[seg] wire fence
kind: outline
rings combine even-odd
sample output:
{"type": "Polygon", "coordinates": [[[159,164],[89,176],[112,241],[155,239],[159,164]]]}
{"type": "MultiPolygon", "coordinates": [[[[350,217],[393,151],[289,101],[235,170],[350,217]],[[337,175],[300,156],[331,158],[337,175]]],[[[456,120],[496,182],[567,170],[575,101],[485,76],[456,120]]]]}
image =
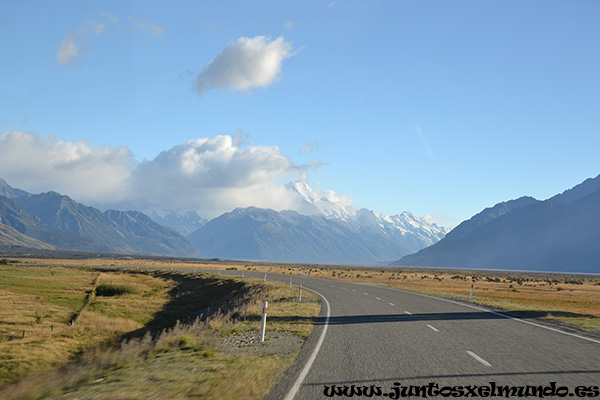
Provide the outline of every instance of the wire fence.
{"type": "Polygon", "coordinates": [[[63,331],[67,328],[74,325],[77,320],[95,295],[101,273],[100,272],[94,281],[93,286],[85,300],[80,310],[76,313],[73,316],[69,322],[65,324],[55,323],[57,324],[35,326],[30,328],[10,330],[10,331],[0,332],[0,343],[8,341],[19,340],[30,338],[36,338],[47,337],[63,331]]]}

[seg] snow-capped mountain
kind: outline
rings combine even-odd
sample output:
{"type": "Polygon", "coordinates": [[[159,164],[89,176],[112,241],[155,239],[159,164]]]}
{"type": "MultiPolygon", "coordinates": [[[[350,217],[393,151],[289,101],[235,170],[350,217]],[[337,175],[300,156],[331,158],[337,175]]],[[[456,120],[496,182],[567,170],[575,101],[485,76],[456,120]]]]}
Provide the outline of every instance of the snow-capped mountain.
{"type": "Polygon", "coordinates": [[[301,214],[308,215],[321,215],[330,218],[335,218],[346,221],[356,215],[356,211],[351,205],[352,199],[345,196],[338,195],[331,191],[325,191],[318,193],[305,183],[300,181],[295,181],[287,184],[286,187],[299,196],[299,206],[297,211],[301,214]]]}
{"type": "Polygon", "coordinates": [[[253,207],[237,209],[214,219],[186,237],[202,251],[205,257],[292,262],[345,264],[375,264],[386,263],[396,255],[413,253],[438,241],[445,235],[447,229],[430,223],[407,212],[394,216],[390,216],[364,209],[356,210],[351,205],[351,199],[328,192],[316,192],[303,182],[292,182],[286,187],[298,194],[298,211],[277,211],[253,207]]]}
{"type": "Polygon", "coordinates": [[[360,228],[385,235],[400,235],[404,240],[415,251],[433,244],[442,239],[450,230],[429,222],[423,218],[413,216],[410,212],[404,212],[400,214],[389,216],[375,211],[364,209],[357,210],[351,206],[352,199],[347,197],[338,195],[332,192],[328,191],[318,193],[313,190],[304,182],[296,181],[288,184],[288,189],[295,191],[302,200],[301,214],[316,215],[324,216],[329,219],[338,219],[352,224],[360,228]]]}
{"type": "Polygon", "coordinates": [[[398,236],[403,239],[401,240],[412,249],[420,249],[431,245],[442,239],[450,230],[429,222],[423,218],[413,216],[410,212],[405,212],[393,216],[389,216],[370,210],[364,209],[360,209],[350,221],[364,229],[376,231],[383,235],[398,236]]]}

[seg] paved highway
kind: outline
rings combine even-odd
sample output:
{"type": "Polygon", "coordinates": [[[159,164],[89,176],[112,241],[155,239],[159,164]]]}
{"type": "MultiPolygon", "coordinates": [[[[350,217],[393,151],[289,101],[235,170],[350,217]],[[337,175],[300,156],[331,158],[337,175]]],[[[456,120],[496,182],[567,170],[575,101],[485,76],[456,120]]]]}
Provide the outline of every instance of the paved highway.
{"type": "MultiPolygon", "coordinates": [[[[315,291],[323,296],[323,309],[313,332],[303,348],[296,363],[287,373],[285,379],[269,394],[268,399],[326,399],[325,386],[380,386],[386,394],[394,387],[414,385],[462,386],[501,385],[523,385],[546,386],[555,381],[557,386],[565,386],[573,393],[577,386],[600,387],[600,340],[571,334],[535,324],[530,321],[518,320],[467,305],[379,286],[293,276],[293,283],[315,291]]],[[[269,274],[267,279],[289,282],[290,276],[269,274]]],[[[264,277],[263,273],[246,272],[245,276],[264,277]]],[[[376,398],[386,398],[390,396],[372,396],[376,398]]],[[[239,271],[227,271],[239,275],[239,271]]]]}

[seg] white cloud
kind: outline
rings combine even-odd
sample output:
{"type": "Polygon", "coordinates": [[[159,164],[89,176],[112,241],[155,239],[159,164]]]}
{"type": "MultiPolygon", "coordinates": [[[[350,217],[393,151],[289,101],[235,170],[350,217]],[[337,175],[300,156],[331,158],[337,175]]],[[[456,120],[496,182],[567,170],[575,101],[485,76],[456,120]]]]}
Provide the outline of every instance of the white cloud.
{"type": "Polygon", "coordinates": [[[318,141],[314,141],[316,142],[309,143],[302,147],[300,151],[300,153],[312,153],[313,150],[319,147],[319,143],[318,141]]]}
{"type": "Polygon", "coordinates": [[[82,52],[83,48],[83,45],[76,45],[75,42],[76,35],[69,35],[62,43],[56,57],[56,62],[63,67],[67,67],[74,63],[78,58],[82,52]]]}
{"type": "Polygon", "coordinates": [[[56,57],[56,62],[63,67],[67,68],[76,62],[81,63],[85,54],[85,49],[91,44],[91,37],[101,35],[106,31],[108,24],[113,24],[117,23],[116,17],[106,13],[102,15],[107,19],[103,22],[99,22],[91,20],[86,23],[87,24],[74,31],[70,31],[62,42],[56,57]]]}
{"type": "Polygon", "coordinates": [[[153,36],[163,36],[164,34],[164,30],[161,26],[156,24],[152,22],[146,22],[144,23],[140,22],[136,22],[135,25],[140,29],[146,31],[150,31],[153,36]]]}
{"type": "Polygon", "coordinates": [[[92,148],[83,141],[73,142],[57,140],[52,135],[44,140],[35,134],[21,131],[9,131],[0,134],[0,169],[3,179],[18,187],[35,193],[45,191],[54,190],[72,196],[80,201],[97,204],[102,202],[123,200],[126,195],[123,184],[125,177],[130,173],[132,153],[125,147],[114,148],[109,146],[92,148]]]}
{"type": "MultiPolygon", "coordinates": [[[[206,217],[214,217],[235,208],[253,206],[278,210],[291,209],[302,211],[298,193],[289,190],[284,183],[299,178],[311,168],[318,168],[317,162],[297,166],[275,146],[249,146],[245,144],[246,136],[241,130],[233,135],[225,135],[191,140],[162,152],[155,159],[136,162],[129,148],[105,146],[93,147],[82,141],[63,141],[51,136],[45,138],[35,134],[16,130],[0,133],[0,177],[13,186],[34,193],[55,190],[85,204],[101,208],[134,209],[193,210],[206,217]]],[[[344,201],[345,197],[336,198],[334,193],[326,191],[321,195],[334,201],[344,201]]]]}
{"type": "MultiPolygon", "coordinates": [[[[106,32],[110,25],[121,25],[118,17],[108,13],[100,13],[104,20],[100,22],[92,20],[87,21],[84,25],[74,31],[69,31],[66,37],[61,44],[56,57],[56,63],[63,67],[67,68],[76,63],[81,64],[85,58],[86,50],[92,43],[95,37],[102,35],[106,32]]],[[[148,31],[154,36],[164,36],[164,30],[161,26],[152,22],[133,22],[129,18],[129,23],[144,31],[148,31]]]]}
{"type": "Polygon", "coordinates": [[[282,185],[274,183],[276,179],[299,175],[301,169],[297,166],[275,146],[253,146],[242,148],[241,132],[233,136],[228,135],[192,140],[161,153],[153,160],[140,163],[132,175],[130,182],[134,193],[143,193],[143,198],[135,200],[141,207],[145,197],[153,200],[157,206],[169,206],[180,209],[194,209],[203,215],[214,216],[237,207],[253,206],[280,209],[287,207],[292,203],[288,193],[282,185]]]}
{"type": "Polygon", "coordinates": [[[194,85],[195,90],[200,96],[204,91],[214,89],[236,91],[249,91],[254,88],[263,88],[271,85],[280,73],[283,61],[292,56],[292,45],[281,36],[272,41],[267,36],[257,36],[253,38],[243,37],[234,42],[230,42],[221,53],[214,58],[197,76],[194,85]]]}
{"type": "Polygon", "coordinates": [[[286,21],[285,26],[284,24],[285,29],[286,29],[290,30],[294,28],[295,25],[293,21],[286,21]]]}

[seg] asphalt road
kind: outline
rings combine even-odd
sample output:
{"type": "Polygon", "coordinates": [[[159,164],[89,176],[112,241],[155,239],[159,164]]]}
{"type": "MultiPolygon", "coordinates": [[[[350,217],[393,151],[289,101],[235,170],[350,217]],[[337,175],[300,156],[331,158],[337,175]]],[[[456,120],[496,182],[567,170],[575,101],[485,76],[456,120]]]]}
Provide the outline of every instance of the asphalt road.
{"type": "MultiPolygon", "coordinates": [[[[566,386],[573,395],[577,386],[600,387],[600,341],[538,325],[531,321],[513,319],[475,307],[438,298],[378,286],[293,276],[293,284],[316,291],[324,297],[321,315],[309,339],[303,348],[295,365],[287,371],[285,379],[269,394],[268,399],[326,399],[325,386],[380,386],[384,393],[393,393],[392,387],[416,385],[461,386],[490,386],[490,381],[500,386],[547,386],[554,381],[557,387],[566,386]],[[327,307],[331,313],[327,319],[327,307]]],[[[289,282],[290,276],[269,274],[267,279],[289,282]]],[[[264,277],[264,274],[245,271],[244,276],[264,277]]],[[[589,396],[596,393],[586,390],[582,392],[589,396]]],[[[474,394],[464,388],[463,394],[474,394]]],[[[372,398],[390,398],[383,395],[372,398]]]]}

